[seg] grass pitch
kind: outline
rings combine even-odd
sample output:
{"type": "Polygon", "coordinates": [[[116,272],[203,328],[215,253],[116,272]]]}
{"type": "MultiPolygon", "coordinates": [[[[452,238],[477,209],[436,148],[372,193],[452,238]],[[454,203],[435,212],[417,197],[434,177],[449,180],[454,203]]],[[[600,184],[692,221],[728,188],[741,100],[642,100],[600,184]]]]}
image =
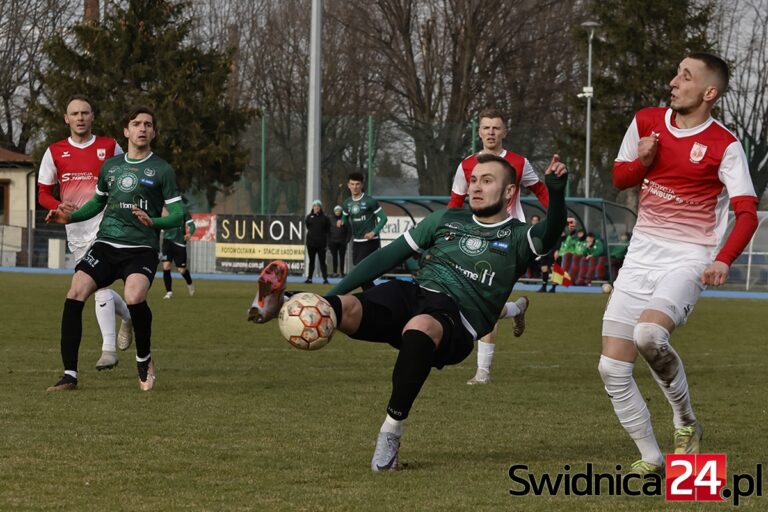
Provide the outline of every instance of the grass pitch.
{"type": "MultiPolygon", "coordinates": [[[[153,353],[157,361],[158,385],[152,393],[139,392],[132,349],[122,354],[117,370],[96,373],[94,366],[101,349],[91,298],[84,311],[84,336],[80,352],[80,391],[45,393],[61,374],[59,350],[60,317],[70,276],[0,273],[0,510],[130,510],[134,511],[203,510],[468,510],[578,511],[733,510],[732,504],[682,504],[646,497],[511,496],[508,470],[511,464],[527,464],[533,473],[559,473],[567,463],[575,473],[591,461],[597,471],[613,473],[616,463],[626,467],[637,458],[635,448],[618,424],[597,372],[603,295],[533,294],[525,336],[514,340],[510,328],[502,329],[490,386],[466,386],[475,369],[475,353],[462,364],[432,372],[406,424],[400,458],[409,468],[397,474],[371,474],[369,466],[377,431],[384,417],[396,352],[389,347],[351,340],[340,334],[321,352],[299,352],[280,338],[275,322],[259,327],[244,320],[255,290],[254,283],[197,280],[197,296],[187,298],[182,280],[175,279],[176,295],[168,302],[158,278],[148,299],[153,312],[153,353]]],[[[728,454],[728,473],[752,473],[768,459],[768,407],[766,398],[765,301],[701,299],[689,325],[673,334],[673,343],[685,361],[695,409],[705,427],[704,452],[728,454]]],[[[671,410],[644,365],[638,363],[635,374],[653,415],[656,432],[665,450],[672,450],[671,410]]],[[[767,510],[766,497],[742,499],[740,510],[767,510]]],[[[291,285],[320,292],[328,287],[291,285]]]]}

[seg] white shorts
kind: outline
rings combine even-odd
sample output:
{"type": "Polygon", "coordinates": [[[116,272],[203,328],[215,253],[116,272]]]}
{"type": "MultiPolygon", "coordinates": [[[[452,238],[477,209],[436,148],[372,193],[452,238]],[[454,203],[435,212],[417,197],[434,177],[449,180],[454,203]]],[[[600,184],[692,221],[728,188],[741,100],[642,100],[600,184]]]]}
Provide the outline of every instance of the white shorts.
{"type": "Polygon", "coordinates": [[[602,335],[632,340],[634,328],[644,310],[649,309],[661,311],[670,317],[677,327],[684,324],[691,313],[701,293],[705,289],[700,280],[702,274],[712,260],[712,248],[694,244],[652,237],[636,232],[632,238],[626,258],[615,283],[604,314],[602,335]]]}
{"type": "Polygon", "coordinates": [[[79,263],[83,258],[91,247],[95,241],[94,239],[89,241],[68,241],[68,247],[70,251],[73,255],[75,259],[75,264],[79,263]]]}

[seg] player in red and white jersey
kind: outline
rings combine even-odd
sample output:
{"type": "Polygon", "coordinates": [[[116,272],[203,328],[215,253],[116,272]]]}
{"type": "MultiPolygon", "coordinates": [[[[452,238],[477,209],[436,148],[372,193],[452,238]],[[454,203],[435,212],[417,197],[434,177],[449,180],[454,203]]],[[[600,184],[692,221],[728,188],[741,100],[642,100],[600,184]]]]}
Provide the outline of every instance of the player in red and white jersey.
{"type": "Polygon", "coordinates": [[[620,189],[641,185],[638,218],[628,252],[603,317],[602,348],[599,371],[620,422],[639,448],[641,459],[632,465],[632,471],[639,474],[662,473],[664,459],[653,432],[649,411],[632,375],[637,353],[643,356],[673,409],[675,453],[698,453],[703,430],[692,409],[686,376],[681,359],[669,342],[670,333],[687,320],[705,286],[725,284],[731,265],[751,239],[757,227],[756,198],[743,149],[736,137],[709,115],[715,103],[728,87],[728,67],[721,59],[710,54],[694,53],[683,60],[671,82],[670,108],[646,108],[637,113],[626,133],[613,169],[613,182],[620,189]],[[724,240],[729,201],[737,217],[728,239],[724,240]]]}
{"type": "MultiPolygon", "coordinates": [[[[90,102],[84,95],[73,95],[68,102],[64,120],[70,129],[70,137],[50,145],[42,159],[38,177],[38,202],[48,210],[60,209],[69,212],[76,210],[93,197],[101,167],[105,160],[124,152],[113,138],[92,135],[92,128],[94,116],[90,102]],[[55,184],[59,185],[60,200],[52,195],[55,184]]],[[[121,348],[130,345],[132,337],[132,325],[129,310],[120,295],[108,288],[97,291],[95,298],[96,315],[102,335],[102,355],[96,365],[98,370],[111,369],[117,365],[115,313],[119,314],[123,320],[119,335],[121,348]]],[[[66,225],[68,245],[77,262],[81,260],[94,241],[103,213],[91,220],[66,225]]]]}
{"type": "MultiPolygon", "coordinates": [[[[502,144],[507,132],[502,111],[494,109],[487,109],[479,113],[479,125],[478,132],[484,148],[478,153],[465,158],[458,167],[453,182],[448,208],[462,208],[467,194],[469,181],[472,171],[477,164],[477,155],[481,153],[491,153],[507,160],[516,171],[515,193],[507,205],[507,212],[513,217],[525,223],[525,218],[520,200],[520,189],[522,185],[537,196],[544,207],[548,207],[549,199],[547,188],[535,172],[529,161],[524,157],[503,148],[502,144]]],[[[496,327],[492,332],[478,340],[477,357],[477,370],[475,376],[468,381],[470,385],[490,383],[490,371],[495,349],[496,327]]],[[[514,302],[508,302],[502,314],[504,318],[511,317],[515,320],[514,336],[520,336],[523,332],[525,324],[524,315],[528,305],[528,297],[522,297],[514,302]]]]}

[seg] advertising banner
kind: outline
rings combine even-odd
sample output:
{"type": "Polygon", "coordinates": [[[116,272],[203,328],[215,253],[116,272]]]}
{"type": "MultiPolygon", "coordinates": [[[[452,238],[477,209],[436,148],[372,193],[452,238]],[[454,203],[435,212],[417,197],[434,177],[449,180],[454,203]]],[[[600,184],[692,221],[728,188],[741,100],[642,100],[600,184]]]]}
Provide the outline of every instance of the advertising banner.
{"type": "Polygon", "coordinates": [[[216,270],[223,272],[235,272],[258,273],[269,262],[276,259],[284,260],[292,274],[301,274],[304,269],[304,226],[302,217],[293,215],[228,215],[218,214],[216,220],[216,270]]]}

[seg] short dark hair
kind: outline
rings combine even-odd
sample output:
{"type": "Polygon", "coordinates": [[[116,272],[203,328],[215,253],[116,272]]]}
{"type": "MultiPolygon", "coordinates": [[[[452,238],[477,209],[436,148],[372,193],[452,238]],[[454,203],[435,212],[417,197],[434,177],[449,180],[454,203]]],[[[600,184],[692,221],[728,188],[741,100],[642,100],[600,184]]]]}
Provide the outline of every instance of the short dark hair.
{"type": "Polygon", "coordinates": [[[123,126],[127,127],[131,121],[135,119],[138,115],[142,114],[146,114],[152,117],[153,126],[156,132],[157,130],[157,121],[156,116],[153,110],[146,106],[142,105],[137,105],[130,108],[126,113],[123,120],[123,126]]]}
{"type": "Polygon", "coordinates": [[[503,168],[509,172],[510,182],[511,184],[515,184],[517,181],[517,172],[510,162],[503,158],[499,156],[495,155],[491,153],[480,153],[477,157],[477,163],[483,163],[496,162],[502,165],[503,168]]]}
{"type": "Polygon", "coordinates": [[[718,97],[722,96],[727,91],[729,83],[730,73],[727,63],[721,58],[709,53],[703,52],[695,52],[688,55],[688,58],[698,60],[704,63],[706,68],[715,74],[718,82],[718,97]]]}
{"type": "Polygon", "coordinates": [[[364,176],[361,172],[353,172],[348,175],[348,181],[356,181],[363,182],[365,181],[364,176]]]}
{"type": "Polygon", "coordinates": [[[478,122],[480,119],[487,118],[492,119],[496,118],[500,118],[505,125],[505,118],[504,114],[501,110],[494,108],[486,108],[481,111],[478,116],[478,122]]]}
{"type": "Polygon", "coordinates": [[[82,94],[73,94],[68,98],[65,106],[65,110],[72,101],[77,101],[75,100],[86,102],[93,111],[93,106],[91,100],[86,96],[82,94]]]}

